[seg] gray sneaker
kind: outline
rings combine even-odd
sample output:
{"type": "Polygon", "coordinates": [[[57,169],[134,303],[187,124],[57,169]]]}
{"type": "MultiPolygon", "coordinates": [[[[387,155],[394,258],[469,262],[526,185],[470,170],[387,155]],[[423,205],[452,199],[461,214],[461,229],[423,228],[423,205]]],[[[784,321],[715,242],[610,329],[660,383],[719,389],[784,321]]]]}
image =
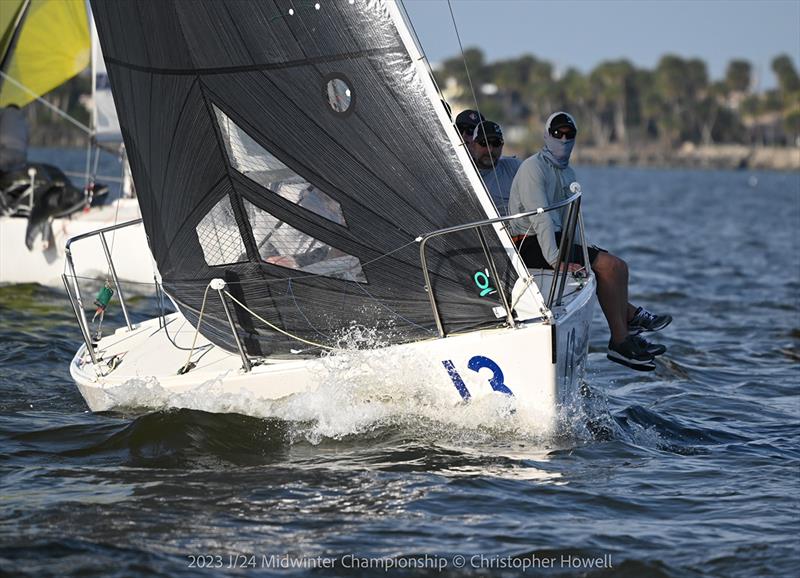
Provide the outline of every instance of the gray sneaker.
{"type": "Polygon", "coordinates": [[[615,346],[610,340],[608,345],[607,356],[608,359],[639,371],[652,371],[655,369],[654,356],[645,349],[642,342],[647,343],[645,340],[636,338],[635,336],[629,335],[620,343],[615,346]]]}
{"type": "Polygon", "coordinates": [[[650,332],[659,331],[669,325],[672,320],[672,316],[665,314],[652,314],[640,306],[635,312],[634,316],[628,324],[628,328],[629,334],[634,335],[644,332],[650,332]]]}

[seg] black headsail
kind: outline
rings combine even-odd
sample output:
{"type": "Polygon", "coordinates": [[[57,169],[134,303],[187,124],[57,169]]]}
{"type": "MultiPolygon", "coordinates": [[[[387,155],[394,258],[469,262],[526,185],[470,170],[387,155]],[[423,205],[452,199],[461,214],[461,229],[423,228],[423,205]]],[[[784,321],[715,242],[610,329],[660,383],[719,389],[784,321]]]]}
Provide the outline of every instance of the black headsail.
{"type": "MultiPolygon", "coordinates": [[[[260,317],[291,334],[330,346],[352,322],[387,330],[399,342],[438,334],[420,266],[418,236],[444,227],[486,219],[485,192],[477,190],[453,138],[455,131],[442,122],[441,103],[430,98],[430,79],[423,77],[404,44],[395,6],[379,0],[258,1],[182,0],[91,0],[149,241],[165,285],[190,320],[196,321],[206,286],[215,276],[227,280],[230,292],[260,317]]],[[[430,279],[445,329],[450,333],[498,324],[498,288],[508,290],[517,277],[497,232],[485,227],[487,242],[497,264],[500,279],[486,279],[488,261],[474,230],[432,239],[428,249],[430,279]]],[[[237,305],[236,322],[249,354],[268,354],[299,346],[237,305]]],[[[233,350],[234,343],[217,295],[210,295],[202,332],[221,346],[233,350]]]]}

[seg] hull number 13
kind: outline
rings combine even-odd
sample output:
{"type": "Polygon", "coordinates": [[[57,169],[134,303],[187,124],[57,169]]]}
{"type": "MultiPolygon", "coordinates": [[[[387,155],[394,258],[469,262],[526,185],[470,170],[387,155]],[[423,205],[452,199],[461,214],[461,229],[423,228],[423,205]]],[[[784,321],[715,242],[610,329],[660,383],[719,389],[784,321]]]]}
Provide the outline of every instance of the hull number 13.
{"type": "MultiPolygon", "coordinates": [[[[489,383],[493,390],[506,395],[513,396],[512,391],[505,385],[503,372],[497,363],[488,357],[482,356],[474,356],[469,360],[468,365],[469,369],[478,373],[484,368],[489,369],[492,373],[489,383]]],[[[471,400],[471,395],[466,386],[461,376],[457,371],[451,360],[443,360],[442,362],[459,394],[466,401],[471,400]]]]}

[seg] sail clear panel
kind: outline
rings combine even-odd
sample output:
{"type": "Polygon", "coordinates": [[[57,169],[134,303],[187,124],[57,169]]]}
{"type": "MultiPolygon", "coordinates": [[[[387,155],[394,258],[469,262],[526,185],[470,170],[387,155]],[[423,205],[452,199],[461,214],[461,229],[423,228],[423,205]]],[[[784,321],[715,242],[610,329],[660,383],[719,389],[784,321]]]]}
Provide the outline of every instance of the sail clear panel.
{"type": "Polygon", "coordinates": [[[344,225],[345,221],[339,204],[329,196],[316,188],[283,164],[279,160],[260,145],[221,111],[215,107],[221,134],[232,167],[244,175],[258,183],[266,189],[274,192],[284,198],[334,222],[344,225]]]}
{"type": "Polygon", "coordinates": [[[248,201],[244,201],[247,215],[261,259],[265,262],[315,274],[361,282],[367,282],[358,258],[346,254],[298,230],[257,207],[248,201]]]}
{"type": "MultiPolygon", "coordinates": [[[[230,293],[257,315],[238,306],[233,307],[236,329],[250,354],[282,353],[297,348],[299,343],[261,323],[261,318],[291,334],[330,346],[354,323],[383,330],[386,343],[438,335],[429,294],[434,296],[446,332],[497,326],[498,291],[486,291],[486,273],[493,258],[500,278],[487,280],[492,289],[509,291],[517,276],[493,228],[483,228],[485,246],[474,230],[432,238],[426,253],[431,283],[427,287],[421,264],[418,237],[433,231],[487,218],[470,176],[451,140],[455,130],[439,121],[441,102],[432,100],[383,0],[319,0],[316,6],[289,1],[219,2],[215,0],[91,1],[148,236],[166,288],[190,320],[196,321],[207,282],[216,277],[226,279],[230,293]]],[[[207,302],[202,330],[214,342],[231,350],[236,347],[217,296],[207,302]]]]}
{"type": "Polygon", "coordinates": [[[237,225],[229,197],[225,196],[207,213],[196,227],[197,237],[207,265],[212,266],[231,264],[248,260],[241,234],[237,225]]]}

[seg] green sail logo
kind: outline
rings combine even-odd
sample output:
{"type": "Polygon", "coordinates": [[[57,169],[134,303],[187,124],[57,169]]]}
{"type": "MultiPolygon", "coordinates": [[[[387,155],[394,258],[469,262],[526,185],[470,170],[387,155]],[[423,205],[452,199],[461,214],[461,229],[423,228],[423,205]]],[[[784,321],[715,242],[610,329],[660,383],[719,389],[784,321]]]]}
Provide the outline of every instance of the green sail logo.
{"type": "Polygon", "coordinates": [[[489,274],[488,269],[483,271],[478,271],[474,274],[473,279],[476,285],[480,290],[480,296],[483,297],[496,293],[496,289],[490,286],[490,278],[489,274]]]}

